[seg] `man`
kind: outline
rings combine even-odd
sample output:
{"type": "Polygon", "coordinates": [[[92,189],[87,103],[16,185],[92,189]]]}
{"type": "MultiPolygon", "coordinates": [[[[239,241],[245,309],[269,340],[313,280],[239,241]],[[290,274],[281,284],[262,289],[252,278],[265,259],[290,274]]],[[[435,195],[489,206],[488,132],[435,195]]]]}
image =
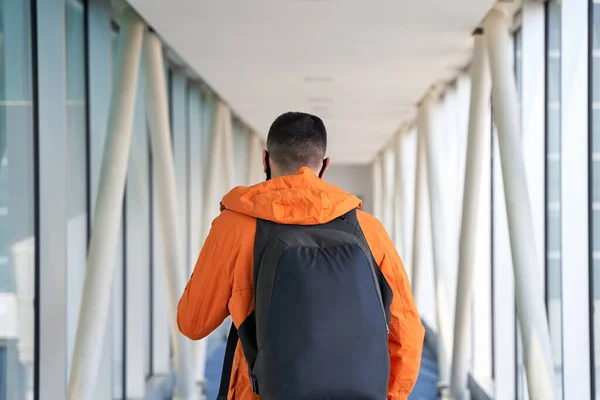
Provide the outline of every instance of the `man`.
{"type": "MultiPolygon", "coordinates": [[[[255,318],[255,267],[265,268],[265,255],[260,258],[255,252],[263,251],[264,245],[258,246],[260,229],[270,229],[333,226],[341,227],[354,215],[358,225],[354,230],[357,243],[364,238],[375,263],[379,281],[374,285],[363,285],[370,277],[351,284],[355,290],[372,290],[377,287],[380,305],[386,308],[388,337],[373,333],[383,326],[375,306],[360,314],[365,303],[374,304],[376,297],[362,293],[359,301],[351,295],[335,305],[338,309],[328,311],[333,327],[321,324],[318,332],[307,331],[310,320],[331,307],[338,297],[314,300],[313,296],[327,296],[329,291],[335,292],[337,282],[344,280],[338,276],[322,290],[323,278],[311,282],[313,293],[289,300],[290,292],[305,284],[302,277],[296,279],[269,307],[275,308],[284,303],[286,308],[276,317],[269,313],[269,318],[288,318],[286,323],[279,324],[276,332],[267,330],[271,342],[262,348],[284,342],[283,352],[287,343],[301,343],[300,352],[283,360],[283,366],[270,372],[277,375],[278,382],[262,383],[267,386],[277,384],[283,379],[297,380],[299,376],[289,376],[291,369],[297,375],[307,371],[294,369],[295,363],[302,362],[318,370],[319,365],[337,365],[345,371],[341,376],[327,377],[332,368],[317,372],[300,385],[311,386],[313,380],[339,387],[351,386],[356,383],[344,381],[367,361],[351,357],[368,357],[377,351],[372,347],[360,354],[363,342],[373,347],[382,340],[386,359],[368,369],[385,371],[383,396],[351,395],[329,395],[325,398],[385,398],[394,400],[407,399],[416,381],[420,364],[424,333],[403,264],[383,226],[377,219],[361,211],[353,211],[361,206],[361,200],[320,179],[329,167],[330,160],[325,158],[327,138],[323,122],[317,117],[302,113],[286,113],[278,118],[270,128],[263,160],[267,181],[249,188],[237,187],[222,199],[220,216],[213,221],[211,230],[178,306],[178,325],[181,332],[192,340],[202,339],[215,330],[229,314],[243,338],[242,329],[252,318],[251,336],[256,336],[260,318],[255,318]],[[333,349],[339,357],[344,359],[343,364],[316,353],[309,357],[302,357],[302,351],[310,352],[313,346],[326,354],[331,346],[322,344],[331,329],[339,328],[346,320],[335,320],[340,315],[351,318],[365,318],[350,328],[335,332],[334,342],[339,344],[354,340],[362,340],[352,348],[333,349]],[[314,301],[311,309],[305,310],[297,309],[295,303],[314,301]],[[304,318],[300,324],[284,334],[287,325],[293,324],[296,318],[304,318]],[[357,339],[371,321],[373,330],[357,339]]],[[[263,388],[249,372],[247,361],[250,352],[241,340],[235,353],[227,399],[259,399],[252,389],[263,388]]],[[[381,377],[359,370],[361,385],[367,386],[381,377]]],[[[294,273],[311,269],[308,262],[292,268],[294,273]]],[[[300,396],[303,387],[294,389],[297,394],[285,398],[316,398],[309,395],[300,396]]],[[[337,231],[329,230],[324,240],[337,235],[337,231]]],[[[260,395],[269,398],[283,398],[261,391],[260,395]]],[[[314,235],[315,228],[308,233],[298,230],[298,235],[314,235]]],[[[362,273],[369,267],[361,267],[356,273],[362,273]]],[[[303,252],[323,249],[305,248],[303,252]]],[[[259,381],[270,380],[259,377],[259,381]]]]}

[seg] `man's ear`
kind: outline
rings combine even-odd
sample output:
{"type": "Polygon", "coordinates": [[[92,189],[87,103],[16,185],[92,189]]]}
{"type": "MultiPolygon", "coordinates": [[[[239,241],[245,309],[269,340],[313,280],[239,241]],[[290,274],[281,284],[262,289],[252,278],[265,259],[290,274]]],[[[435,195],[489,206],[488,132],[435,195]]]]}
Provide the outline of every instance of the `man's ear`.
{"type": "Polygon", "coordinates": [[[331,159],[329,158],[325,158],[323,161],[323,165],[319,175],[320,178],[323,178],[329,167],[331,163],[331,159]]]}

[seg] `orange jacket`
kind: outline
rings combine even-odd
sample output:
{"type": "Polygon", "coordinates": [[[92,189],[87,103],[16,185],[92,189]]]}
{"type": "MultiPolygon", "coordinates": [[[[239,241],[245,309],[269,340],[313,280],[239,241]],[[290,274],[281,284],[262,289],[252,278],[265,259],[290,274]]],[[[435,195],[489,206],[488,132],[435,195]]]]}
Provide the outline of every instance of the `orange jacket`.
{"type": "MultiPolygon", "coordinates": [[[[178,304],[177,320],[180,331],[192,340],[202,339],[218,327],[229,314],[238,328],[253,310],[253,251],[257,218],[284,224],[295,224],[308,225],[326,223],[362,205],[360,200],[336,187],[326,183],[305,167],[295,175],[276,178],[249,188],[239,187],[232,190],[222,201],[222,212],[213,222],[211,230],[201,252],[193,273],[178,304]]],[[[417,311],[403,264],[391,240],[380,222],[366,213],[358,211],[358,219],[374,257],[392,289],[394,294],[391,306],[392,318],[390,329],[389,346],[391,365],[388,394],[388,400],[406,400],[416,381],[419,369],[424,336],[424,330],[417,311]]],[[[245,359],[239,342],[234,359],[228,398],[238,400],[257,400],[250,387],[245,359]]]]}

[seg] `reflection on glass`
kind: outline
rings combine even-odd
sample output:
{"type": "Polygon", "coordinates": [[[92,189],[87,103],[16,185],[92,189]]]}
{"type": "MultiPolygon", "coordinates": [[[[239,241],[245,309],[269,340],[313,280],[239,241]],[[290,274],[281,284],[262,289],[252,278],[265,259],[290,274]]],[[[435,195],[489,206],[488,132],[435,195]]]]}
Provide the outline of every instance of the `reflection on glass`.
{"type": "Polygon", "coordinates": [[[600,4],[593,2],[591,11],[593,15],[592,34],[592,52],[591,56],[592,66],[591,74],[592,84],[591,106],[592,130],[592,166],[591,170],[592,176],[591,188],[592,196],[591,214],[592,220],[592,255],[593,303],[594,316],[593,320],[594,346],[594,363],[596,395],[596,400],[600,399],[600,354],[600,231],[600,4]]]}
{"type": "Polygon", "coordinates": [[[33,304],[35,276],[34,205],[33,128],[31,37],[31,15],[30,2],[0,0],[0,399],[29,400],[34,396],[33,376],[34,352],[34,308],[33,304]]]}

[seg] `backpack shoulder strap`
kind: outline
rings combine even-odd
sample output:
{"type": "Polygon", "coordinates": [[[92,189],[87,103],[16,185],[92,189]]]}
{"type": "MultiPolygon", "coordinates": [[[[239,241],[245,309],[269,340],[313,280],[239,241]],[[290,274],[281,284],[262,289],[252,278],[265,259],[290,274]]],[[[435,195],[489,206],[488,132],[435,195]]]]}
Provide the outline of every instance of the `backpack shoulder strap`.
{"type": "MultiPolygon", "coordinates": [[[[224,359],[219,394],[216,400],[227,400],[227,396],[230,384],[230,379],[234,357],[238,340],[241,342],[243,350],[249,369],[249,373],[253,391],[257,392],[252,377],[251,370],[258,352],[258,348],[256,340],[256,323],[254,311],[252,312],[240,326],[238,331],[233,323],[228,338],[224,359]]],[[[257,219],[255,239],[253,268],[254,272],[254,288],[256,284],[258,268],[262,255],[271,237],[276,234],[278,225],[264,220],[257,219]]]]}
{"type": "Polygon", "coordinates": [[[233,322],[232,322],[230,331],[227,342],[222,370],[221,380],[217,400],[227,400],[228,390],[229,392],[230,381],[232,370],[233,362],[238,340],[238,333],[236,328],[233,322]]]}

